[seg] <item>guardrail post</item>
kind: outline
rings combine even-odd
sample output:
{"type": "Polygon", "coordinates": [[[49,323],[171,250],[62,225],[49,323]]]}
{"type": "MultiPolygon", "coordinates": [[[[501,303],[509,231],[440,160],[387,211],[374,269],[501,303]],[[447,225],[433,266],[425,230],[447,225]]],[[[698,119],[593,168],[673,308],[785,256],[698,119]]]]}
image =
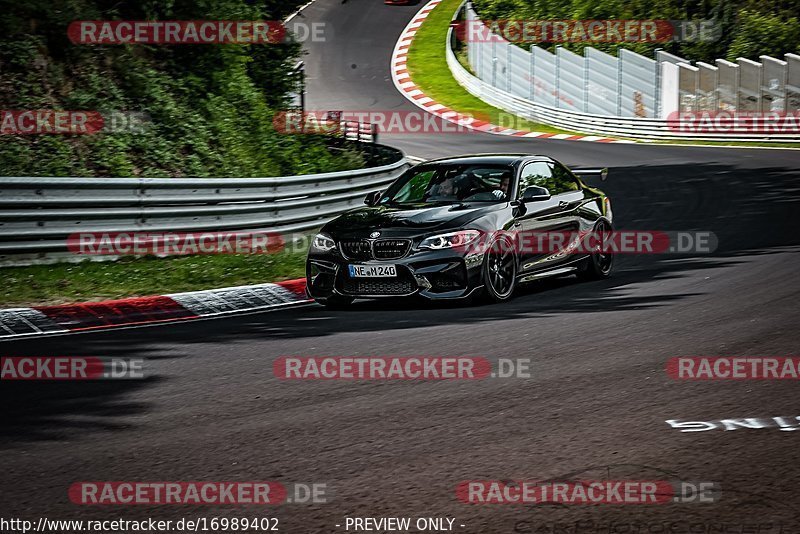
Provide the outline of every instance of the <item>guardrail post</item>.
{"type": "MultiPolygon", "coordinates": [[[[481,39],[477,39],[475,43],[473,43],[472,50],[475,57],[474,63],[475,73],[479,76],[485,68],[483,64],[483,55],[484,53],[483,48],[486,44],[481,39]]],[[[482,22],[474,16],[474,11],[470,13],[472,20],[469,24],[482,24],[482,22]]],[[[471,27],[467,27],[467,41],[470,42],[469,33],[471,27]]],[[[483,31],[481,28],[481,35],[483,31]]],[[[470,5],[470,10],[472,9],[470,5]]]]}
{"type": "Polygon", "coordinates": [[[583,77],[583,81],[584,85],[583,90],[583,104],[582,111],[587,114],[589,110],[589,94],[590,96],[589,87],[589,58],[584,50],[583,63],[583,70],[584,68],[583,77]]]}
{"type": "Polygon", "coordinates": [[[787,82],[788,66],[787,62],[764,55],[758,56],[762,64],[762,85],[761,89],[762,111],[767,112],[785,112],[787,108],[787,91],[786,86],[787,82]]]}
{"type": "Polygon", "coordinates": [[[560,57],[558,53],[558,49],[561,48],[561,45],[557,45],[555,51],[555,56],[554,60],[555,64],[555,98],[556,108],[561,108],[560,81],[560,57]]]}
{"type": "Polygon", "coordinates": [[[492,87],[497,87],[497,81],[496,83],[497,73],[497,63],[498,59],[496,53],[496,41],[492,40],[491,46],[492,50],[492,87]]]}
{"type": "Polygon", "coordinates": [[[717,106],[716,111],[735,111],[738,107],[739,68],[737,64],[721,59],[717,59],[716,64],[718,71],[716,90],[716,100],[717,106]]]}
{"type": "Polygon", "coordinates": [[[294,77],[294,81],[296,85],[297,95],[299,99],[299,105],[301,114],[305,114],[306,105],[305,72],[303,61],[299,61],[292,69],[292,76],[294,77]]]}
{"type": "Polygon", "coordinates": [[[146,192],[145,185],[145,178],[138,178],[136,188],[138,200],[137,204],[138,210],[138,216],[137,218],[140,223],[144,223],[145,219],[145,205],[144,200],[146,192]]]}
{"type": "Polygon", "coordinates": [[[658,68],[662,75],[662,82],[660,86],[660,94],[658,95],[660,119],[668,119],[672,113],[680,112],[679,70],[677,64],[665,61],[658,62],[658,68]]]}
{"type": "Polygon", "coordinates": [[[656,60],[656,73],[655,88],[654,111],[654,117],[661,117],[661,94],[662,72],[660,54],[664,49],[659,48],[654,51],[654,56],[656,60]]]}
{"type": "Polygon", "coordinates": [[[534,45],[531,45],[529,49],[530,57],[529,73],[530,95],[530,100],[535,103],[535,60],[534,45]]]}
{"type": "Polygon", "coordinates": [[[680,112],[689,111],[693,112],[697,110],[699,75],[699,68],[685,63],[678,63],[679,108],[680,112]]]}
{"type": "Polygon", "coordinates": [[[788,53],[784,57],[787,64],[787,81],[786,85],[787,93],[787,99],[786,112],[794,112],[800,110],[800,55],[788,53]]]}
{"type": "Polygon", "coordinates": [[[616,116],[621,118],[622,114],[622,108],[623,86],[623,66],[622,49],[619,49],[617,53],[618,70],[617,77],[617,109],[616,116]]]}
{"type": "Polygon", "coordinates": [[[741,57],[737,58],[739,77],[738,100],[737,111],[761,111],[761,93],[763,66],[760,63],[741,57]]]}
{"type": "Polygon", "coordinates": [[[506,43],[506,67],[505,71],[506,79],[506,91],[510,92],[511,90],[512,62],[511,63],[512,47],[515,46],[513,43],[506,43]]]}
{"type": "Polygon", "coordinates": [[[697,111],[716,111],[718,107],[717,98],[717,93],[716,89],[718,85],[719,71],[718,67],[699,61],[696,64],[699,70],[698,89],[698,102],[697,111]]]}

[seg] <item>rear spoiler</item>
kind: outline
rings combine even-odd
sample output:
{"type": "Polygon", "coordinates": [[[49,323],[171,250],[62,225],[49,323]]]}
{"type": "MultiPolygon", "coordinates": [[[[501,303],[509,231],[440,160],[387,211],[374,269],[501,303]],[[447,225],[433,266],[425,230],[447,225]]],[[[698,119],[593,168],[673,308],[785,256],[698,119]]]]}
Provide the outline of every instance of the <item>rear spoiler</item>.
{"type": "Polygon", "coordinates": [[[605,181],[608,176],[608,168],[601,168],[599,169],[572,169],[573,173],[581,177],[588,176],[599,176],[601,179],[601,181],[605,181]]]}

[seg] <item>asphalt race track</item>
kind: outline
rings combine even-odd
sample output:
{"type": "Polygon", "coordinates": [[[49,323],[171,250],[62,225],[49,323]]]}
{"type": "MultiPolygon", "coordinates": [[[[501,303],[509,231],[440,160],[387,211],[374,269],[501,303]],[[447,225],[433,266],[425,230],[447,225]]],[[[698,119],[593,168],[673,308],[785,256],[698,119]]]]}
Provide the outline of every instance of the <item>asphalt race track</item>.
{"type": "MultiPolygon", "coordinates": [[[[350,311],[331,311],[315,306],[222,319],[1,343],[2,354],[146,357],[148,379],[83,383],[3,383],[0,507],[10,517],[86,518],[278,517],[283,532],[344,532],[344,517],[455,517],[455,530],[470,533],[554,532],[569,526],[568,532],[691,532],[738,532],[800,532],[799,433],[771,428],[682,432],[664,422],[800,416],[797,381],[686,382],[669,379],[663,367],[675,356],[786,356],[800,353],[800,237],[797,232],[800,209],[800,151],[608,144],[511,138],[481,134],[383,136],[382,140],[420,158],[493,151],[547,153],[570,165],[609,166],[612,174],[602,187],[611,196],[618,229],[714,231],[720,248],[704,257],[619,256],[615,276],[604,282],[580,283],[572,278],[531,283],[510,304],[473,307],[402,302],[357,303],[350,311]],[[216,507],[79,507],[69,501],[66,490],[74,481],[210,480],[320,482],[331,488],[331,503],[313,505],[286,504],[273,509],[216,507]],[[557,478],[713,481],[723,489],[719,502],[654,505],[534,506],[461,504],[454,494],[460,480],[557,478]],[[487,358],[531,358],[532,378],[467,381],[280,381],[273,376],[272,362],[280,356],[483,356],[487,358]]],[[[307,57],[308,109],[416,110],[393,87],[387,63],[396,38],[420,6],[386,6],[377,0],[318,0],[303,12],[303,21],[326,21],[327,42],[311,44],[307,57]]]]}

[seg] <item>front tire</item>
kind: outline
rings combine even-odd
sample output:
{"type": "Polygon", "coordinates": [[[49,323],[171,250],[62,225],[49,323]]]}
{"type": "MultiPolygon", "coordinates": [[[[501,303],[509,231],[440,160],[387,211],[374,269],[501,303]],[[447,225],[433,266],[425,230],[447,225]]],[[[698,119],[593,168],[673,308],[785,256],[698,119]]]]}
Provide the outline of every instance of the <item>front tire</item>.
{"type": "Polygon", "coordinates": [[[517,267],[517,261],[512,242],[506,238],[500,238],[492,243],[484,258],[483,270],[484,300],[497,303],[508,301],[512,297],[516,287],[517,267]]]}
{"type": "Polygon", "coordinates": [[[590,257],[583,261],[577,272],[578,279],[586,281],[604,279],[609,277],[613,269],[614,261],[614,255],[610,252],[603,252],[604,244],[609,235],[612,230],[611,224],[605,221],[600,221],[595,227],[594,231],[600,235],[600,243],[590,257]]]}

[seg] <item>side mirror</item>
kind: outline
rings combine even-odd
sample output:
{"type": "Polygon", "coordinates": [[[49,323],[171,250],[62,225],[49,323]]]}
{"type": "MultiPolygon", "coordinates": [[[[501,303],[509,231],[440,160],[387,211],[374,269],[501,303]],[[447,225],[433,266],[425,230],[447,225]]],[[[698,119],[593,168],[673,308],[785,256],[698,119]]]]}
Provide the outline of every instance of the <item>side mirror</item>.
{"type": "Polygon", "coordinates": [[[522,202],[531,202],[548,200],[551,198],[551,194],[547,188],[539,186],[528,186],[523,192],[522,198],[522,202]]]}
{"type": "Polygon", "coordinates": [[[368,194],[367,195],[364,200],[364,204],[368,206],[373,206],[377,204],[380,199],[382,191],[376,191],[368,194]]]}

